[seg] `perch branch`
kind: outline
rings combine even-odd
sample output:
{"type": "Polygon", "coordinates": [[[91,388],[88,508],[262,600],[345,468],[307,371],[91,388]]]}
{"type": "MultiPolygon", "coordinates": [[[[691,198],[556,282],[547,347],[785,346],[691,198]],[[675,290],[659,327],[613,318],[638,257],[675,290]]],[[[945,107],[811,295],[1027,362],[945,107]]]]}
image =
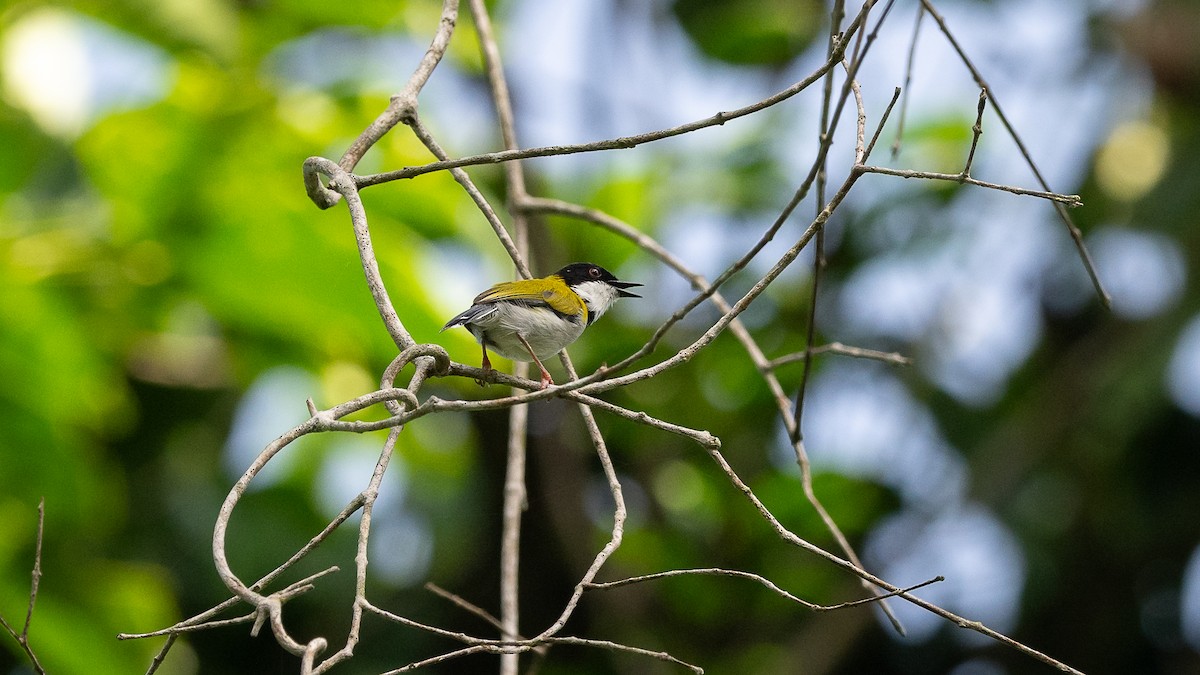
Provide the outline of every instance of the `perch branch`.
{"type": "MultiPolygon", "coordinates": [[[[523,404],[510,408],[505,480],[503,494],[500,568],[501,572],[501,636],[507,639],[519,638],[519,572],[522,517],[527,507],[526,466],[529,408],[523,404]]],[[[470,0],[470,10],[477,28],[478,37],[505,150],[519,149],[510,94],[502,66],[500,52],[484,0],[470,0]]],[[[504,168],[509,205],[519,201],[527,195],[524,169],[519,161],[505,163],[504,168]]],[[[511,209],[515,248],[522,259],[529,259],[530,251],[527,220],[524,213],[511,209]]],[[[501,675],[516,675],[519,665],[519,654],[503,654],[501,658],[501,675]]],[[[528,365],[518,361],[514,366],[514,375],[526,377],[528,365]]]]}

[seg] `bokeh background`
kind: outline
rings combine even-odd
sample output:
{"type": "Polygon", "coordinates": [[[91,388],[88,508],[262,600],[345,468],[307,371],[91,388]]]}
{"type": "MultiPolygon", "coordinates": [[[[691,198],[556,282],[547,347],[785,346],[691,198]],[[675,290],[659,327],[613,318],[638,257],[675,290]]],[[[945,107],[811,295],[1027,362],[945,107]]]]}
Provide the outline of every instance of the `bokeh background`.
{"type": "MultiPolygon", "coordinates": [[[[0,614],[18,624],[25,614],[39,498],[46,500],[46,534],[32,644],[51,673],[144,673],[162,639],[118,643],[115,634],[164,628],[227,597],[210,561],[210,527],[227,489],[264,444],[304,418],[307,396],[324,408],[371,390],[394,351],[365,289],[345,211],[318,212],[303,194],[299,166],[310,154],[337,158],[405,80],[425,49],[441,8],[432,1],[85,0],[5,5],[0,23],[0,614]]],[[[1052,187],[1084,198],[1076,217],[1114,301],[1101,308],[1063,225],[1046,202],[949,184],[865,176],[831,222],[817,311],[819,339],[908,354],[910,368],[824,356],[813,371],[804,419],[819,494],[875,572],[901,586],[945,574],[921,595],[1092,673],[1200,673],[1200,228],[1200,6],[1189,0],[945,1],[937,5],[992,87],[1052,187]]],[[[763,98],[812,71],[824,53],[829,7],[812,0],[588,0],[566,3],[502,0],[491,4],[512,86],[523,146],[581,142],[672,126],[763,98]]],[[[694,577],[588,594],[568,632],[665,651],[717,673],[1041,673],[1045,666],[898,602],[909,636],[900,639],[868,608],[815,616],[746,581],[694,577]]],[[[601,208],[645,230],[710,278],[752,244],[784,205],[815,155],[820,105],[817,89],[749,118],[635,150],[529,161],[532,192],[601,208]]],[[[488,627],[421,588],[429,580],[495,612],[505,414],[426,417],[405,430],[376,509],[369,594],[377,605],[438,626],[490,635],[488,627]]],[[[860,593],[852,578],[781,543],[699,449],[680,439],[600,416],[632,510],[625,541],[602,578],[718,564],[759,573],[813,602],[840,602],[860,593]]],[[[512,273],[480,214],[446,174],[433,174],[364,192],[385,281],[409,330],[470,364],[479,356],[465,331],[437,332],[481,288],[512,273]]],[[[765,387],[738,345],[726,335],[686,366],[611,395],[613,401],[719,435],[733,465],[790,528],[826,548],[834,545],[799,492],[798,472],[765,387]]],[[[523,540],[522,629],[533,634],[554,618],[611,525],[611,501],[574,409],[551,400],[531,407],[530,505],[523,540]]],[[[904,68],[917,14],[914,2],[897,2],[860,76],[872,126],[897,85],[906,85],[906,126],[898,157],[888,155],[899,120],[894,116],[873,159],[896,167],[958,172],[969,144],[978,89],[932,21],[921,22],[911,83],[904,68]]],[[[309,437],[275,460],[234,515],[231,561],[246,579],[275,568],[367,483],[381,435],[309,437]]],[[[578,222],[549,218],[534,223],[535,272],[585,258],[647,285],[646,299],[622,303],[570,351],[582,370],[624,357],[689,295],[687,284],[628,243],[578,222]]],[[[472,25],[464,9],[450,52],[421,96],[422,114],[452,155],[500,147],[472,25]]],[[[299,662],[240,626],[181,639],[160,673],[295,673],[299,662]]],[[[336,563],[344,569],[288,608],[297,636],[334,635],[348,627],[355,533],[349,527],[295,569],[294,579],[336,563]]],[[[771,358],[803,348],[812,281],[808,254],[744,318],[771,358]]],[[[369,619],[349,672],[379,672],[456,647],[443,639],[369,619]]],[[[994,182],[1036,187],[1028,168],[989,110],[973,175],[994,182]]],[[[539,673],[678,673],[658,661],[578,648],[555,648],[539,673]]],[[[359,173],[424,163],[429,155],[401,128],[367,154],[359,173]]],[[[730,282],[729,294],[748,288],[816,212],[811,200],[751,267],[730,282]]],[[[693,340],[716,315],[706,308],[672,331],[654,359],[693,340]]],[[[496,396],[464,381],[431,381],[424,392],[444,396],[496,396]]],[[[0,673],[28,672],[13,640],[0,635],[0,673]]],[[[853,151],[852,136],[839,134],[829,177],[840,182],[853,151]]],[[[493,672],[494,656],[457,661],[430,672],[493,672]]],[[[470,172],[503,205],[501,170],[483,166],[470,172]]],[[[793,393],[801,368],[778,371],[793,393]]]]}

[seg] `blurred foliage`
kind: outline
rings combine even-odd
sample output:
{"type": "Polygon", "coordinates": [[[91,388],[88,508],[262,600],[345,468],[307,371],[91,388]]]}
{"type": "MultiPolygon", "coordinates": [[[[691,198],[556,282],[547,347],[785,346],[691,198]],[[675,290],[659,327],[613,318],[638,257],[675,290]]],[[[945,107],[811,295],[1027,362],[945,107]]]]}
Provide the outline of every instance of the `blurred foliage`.
{"type": "Polygon", "coordinates": [[[674,15],[693,41],[706,55],[726,62],[743,65],[784,66],[809,46],[826,19],[823,3],[807,0],[799,2],[786,0],[675,0],[672,6],[674,15]]]}
{"type": "MultiPolygon", "coordinates": [[[[46,538],[32,644],[51,673],[144,673],[163,640],[117,642],[116,633],[154,630],[205,610],[227,597],[209,557],[212,518],[249,457],[239,454],[242,413],[259,411],[250,453],[304,417],[306,396],[326,407],[371,389],[394,352],[364,285],[350,224],[340,207],[321,213],[304,197],[299,168],[307,155],[335,157],[380,110],[412,65],[395,54],[420,54],[438,16],[437,2],[373,2],[345,6],[319,2],[80,1],[14,4],[0,12],[0,40],[36,11],[89,20],[155,49],[163,60],[164,94],[157,101],[101,109],[75,134],[50,131],[9,95],[0,110],[0,614],[19,623],[27,600],[39,497],[46,500],[46,538]],[[321,82],[296,53],[324,39],[368,51],[370,64],[332,49],[325,58],[346,65],[321,82]],[[263,410],[246,407],[271,378],[288,384],[263,410]]],[[[1016,637],[1089,672],[1194,672],[1200,663],[1161,598],[1177,598],[1182,570],[1200,538],[1200,425],[1163,395],[1163,372],[1182,326],[1200,311],[1197,275],[1188,273],[1182,298],[1151,322],[1122,318],[1087,304],[1065,312],[1045,302],[1043,336],[996,401],[979,409],[952,399],[917,368],[897,375],[923,402],[969,465],[971,497],[993,509],[1022,542],[1028,575],[1016,637]]],[[[677,578],[589,594],[568,629],[574,634],[664,650],[718,673],[945,673],[974,658],[1016,673],[1036,667],[1014,652],[964,641],[948,628],[921,645],[893,640],[866,610],[813,615],[744,579],[677,578]]],[[[500,412],[425,418],[404,430],[376,519],[395,528],[374,537],[371,597],[376,604],[432,624],[486,635],[490,627],[419,588],[427,579],[494,610],[506,415],[500,412]]],[[[813,602],[841,602],[862,592],[851,578],[781,543],[699,449],[681,439],[600,415],[632,511],[626,537],[603,578],[721,565],[754,571],[813,602]]],[[[456,360],[475,364],[478,350],[463,330],[439,334],[458,282],[490,282],[509,268],[480,216],[448,174],[372,188],[364,194],[385,281],[408,329],[419,339],[445,344],[456,360]]],[[[781,458],[774,404],[740,346],[726,334],[687,366],[609,396],[614,402],[718,434],[740,474],[790,528],[827,549],[836,545],[802,497],[794,462],[781,458]]],[[[572,406],[555,399],[531,407],[530,506],[522,545],[522,625],[529,630],[552,621],[611,526],[611,499],[572,406]]],[[[579,201],[659,234],[685,199],[742,218],[779,208],[796,179],[777,161],[771,129],[785,114],[770,110],[735,130],[740,140],[669,182],[663,179],[693,158],[664,153],[645,165],[567,179],[533,173],[534,193],[579,201]]],[[[1128,24],[1124,48],[1098,39],[1095,48],[1146,58],[1163,89],[1155,107],[1171,151],[1163,178],[1132,204],[1112,194],[1084,167],[1078,223],[1090,233],[1115,222],[1162,233],[1178,243],[1190,271],[1200,262],[1197,68],[1169,60],[1168,45],[1139,38],[1166,20],[1154,4],[1128,24]]],[[[277,474],[245,498],[229,532],[233,566],[248,577],[267,572],[322,528],[367,476],[381,434],[352,439],[314,438],[290,448],[277,474]]],[[[740,67],[779,71],[819,40],[829,11],[817,2],[677,0],[670,10],[703,55],[740,67]]],[[[833,287],[887,251],[936,247],[952,228],[936,216],[963,192],[957,185],[907,185],[886,208],[862,209],[842,223],[827,272],[833,287]],[[886,229],[897,212],[919,224],[897,244],[886,229]]],[[[343,570],[287,606],[297,636],[335,635],[348,625],[356,528],[347,526],[289,574],[288,582],[335,564],[343,570]]],[[[295,673],[296,660],[239,626],[192,635],[176,644],[160,673],[295,673]]],[[[566,260],[600,258],[623,278],[665,280],[633,245],[563,218],[536,220],[535,270],[553,269],[566,260]]],[[[816,490],[851,540],[860,546],[874,525],[899,509],[900,497],[887,485],[826,470],[816,476],[816,490]]],[[[770,357],[801,348],[811,281],[800,272],[782,279],[750,319],[770,357]]],[[[453,648],[440,638],[368,618],[351,672],[379,672],[453,648]]],[[[582,372],[635,350],[660,320],[623,305],[570,351],[582,372]]],[[[908,147],[931,170],[956,171],[972,120],[947,113],[910,121],[908,147]]],[[[677,672],[643,657],[562,646],[542,664],[541,673],[677,672]]],[[[361,171],[424,163],[427,153],[400,128],[371,151],[361,171]]],[[[453,71],[483,92],[471,21],[462,18],[443,71],[453,71]]],[[[424,393],[472,398],[498,395],[467,382],[433,380],[424,393]]],[[[504,202],[500,170],[485,166],[471,171],[497,206],[504,202]]],[[[685,346],[704,327],[685,321],[654,356],[685,346]]],[[[0,635],[0,673],[23,661],[12,641],[0,635]]],[[[494,657],[472,657],[442,672],[493,671],[494,657]]],[[[896,339],[873,346],[922,353],[924,341],[896,339]]],[[[784,386],[795,391],[801,367],[780,369],[784,386]]],[[[453,130],[452,110],[432,122],[453,130]]],[[[1167,2],[1172,17],[1196,12],[1167,2]]],[[[753,281],[739,274],[728,295],[753,281]]]]}

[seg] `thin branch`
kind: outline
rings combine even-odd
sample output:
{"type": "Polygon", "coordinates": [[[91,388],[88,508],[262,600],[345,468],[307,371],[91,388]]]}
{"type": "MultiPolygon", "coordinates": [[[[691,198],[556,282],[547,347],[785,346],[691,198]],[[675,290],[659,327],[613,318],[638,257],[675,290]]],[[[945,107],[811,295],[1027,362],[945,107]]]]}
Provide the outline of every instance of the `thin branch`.
{"type": "MultiPolygon", "coordinates": [[[[117,635],[117,640],[142,639],[163,636],[173,637],[178,634],[201,631],[252,622],[257,618],[257,611],[236,618],[217,620],[207,620],[220,611],[236,604],[236,597],[234,601],[187,620],[159,630],[143,633],[121,633],[117,635]]],[[[338,566],[332,566],[291,584],[277,593],[282,600],[286,601],[305,593],[315,588],[312,582],[324,576],[339,571],[338,566]]],[[[159,655],[164,655],[173,640],[169,640],[159,655]]],[[[151,672],[158,666],[152,666],[151,672]]],[[[162,660],[156,657],[155,661],[162,660]]]]}
{"type": "Polygon", "coordinates": [[[151,661],[151,665],[146,672],[146,675],[153,675],[165,661],[166,656],[179,637],[175,634],[171,634],[165,642],[163,646],[151,661]]]}
{"type": "MultiPolygon", "coordinates": [[[[283,626],[282,607],[285,598],[279,592],[265,596],[244,584],[230,568],[226,552],[226,534],[233,510],[253,479],[272,458],[295,440],[305,435],[338,427],[337,416],[349,414],[368,405],[367,401],[379,402],[403,398],[402,394],[413,395],[409,390],[390,389],[379,391],[315,415],[266,446],[229,492],[220,510],[214,528],[212,544],[214,561],[218,574],[229,589],[241,599],[255,608],[257,614],[254,633],[263,622],[269,622],[276,641],[286,650],[310,663],[328,644],[324,638],[315,638],[304,645],[295,640],[283,626]]],[[[357,640],[361,617],[361,605],[365,598],[366,553],[370,522],[370,508],[373,504],[393,447],[401,427],[396,426],[389,435],[369,484],[362,496],[363,515],[361,520],[358,553],[356,557],[356,599],[352,611],[351,629],[344,647],[317,667],[313,672],[320,672],[351,656],[357,640]]],[[[422,356],[417,358],[418,371],[434,367],[434,357],[422,356]]]]}
{"type": "MultiPolygon", "coordinates": [[[[797,390],[794,416],[789,430],[791,442],[801,476],[801,490],[848,559],[858,568],[864,567],[850,542],[817,495],[813,485],[811,464],[802,439],[804,401],[813,364],[811,349],[815,342],[816,312],[820,274],[824,264],[824,226],[818,232],[818,248],[815,262],[805,350],[806,354],[801,380],[797,390]]],[[[847,90],[853,93],[857,115],[855,143],[855,166],[862,165],[870,154],[865,142],[866,114],[860,87],[856,78],[858,67],[890,12],[894,3],[889,0],[873,30],[865,42],[856,47],[854,67],[845,66],[847,79],[838,102],[839,114],[847,98],[847,90]]],[[[888,603],[880,600],[878,607],[899,635],[906,635],[906,630],[888,603]]],[[[886,123],[895,101],[894,97],[879,121],[872,143],[886,123]]],[[[869,592],[880,596],[880,591],[863,580],[863,586],[869,592]]],[[[824,200],[822,188],[820,202],[824,200]]]]}
{"type": "Polygon", "coordinates": [[[29,633],[42,575],[41,563],[44,527],[45,503],[44,497],[39,500],[38,511],[38,522],[36,534],[35,552],[31,575],[31,587],[26,615],[21,631],[18,632],[0,615],[0,624],[18,643],[38,675],[45,675],[45,671],[29,642],[29,633]]]}
{"type": "MultiPolygon", "coordinates": [[[[794,425],[791,434],[791,441],[799,450],[802,437],[802,426],[804,402],[815,353],[815,330],[817,314],[816,310],[821,273],[825,266],[823,228],[817,239],[817,251],[814,263],[805,348],[801,359],[804,363],[796,395],[793,419],[794,425]]],[[[865,141],[866,115],[860,88],[856,81],[850,80],[858,112],[858,117],[855,153],[855,166],[861,166],[867,160],[893,108],[900,91],[896,89],[889,104],[882,115],[869,145],[865,141]]],[[[898,621],[884,603],[884,610],[899,632],[904,632],[898,621]]],[[[807,459],[801,458],[802,465],[807,463],[807,459]]],[[[890,10],[891,3],[884,10],[890,10]]]]}
{"type": "MultiPolygon", "coordinates": [[[[207,621],[200,623],[177,624],[168,628],[146,633],[136,634],[118,633],[118,639],[141,639],[155,637],[167,636],[168,639],[159,655],[164,657],[166,651],[178,635],[252,623],[259,618],[259,612],[255,610],[241,616],[225,619],[207,621]]],[[[152,668],[149,672],[153,672],[158,666],[152,664],[152,668]]],[[[153,661],[162,661],[158,656],[153,661]]]]}
{"type": "Polygon", "coordinates": [[[415,671],[429,666],[436,665],[458,658],[474,654],[492,652],[497,650],[489,645],[481,644],[476,644],[437,656],[414,662],[399,668],[381,673],[381,675],[397,675],[415,671]]]}
{"type": "Polygon", "coordinates": [[[486,610],[466,600],[460,596],[445,589],[432,582],[425,582],[424,588],[438,596],[449,601],[453,604],[485,621],[494,627],[502,630],[502,621],[486,610]]]}
{"type": "Polygon", "coordinates": [[[911,365],[913,359],[896,352],[887,352],[845,345],[839,342],[834,342],[814,347],[810,350],[792,353],[773,359],[764,366],[772,370],[792,363],[801,362],[813,355],[826,353],[879,361],[893,365],[906,366],[911,365]]]}
{"type": "Polygon", "coordinates": [[[710,456],[738,491],[744,495],[763,519],[767,521],[783,541],[809,552],[884,590],[888,591],[905,600],[937,615],[963,628],[973,630],[1065,672],[1082,675],[1079,671],[1031,647],[1013,639],[977,621],[972,621],[913,595],[904,589],[893,585],[874,575],[849,560],[843,559],[806,540],[785,527],[740,477],[717,448],[708,448],[710,456]]]}
{"type": "MultiPolygon", "coordinates": [[[[527,436],[529,405],[516,405],[509,409],[509,425],[503,493],[500,564],[501,591],[500,595],[501,617],[500,636],[505,639],[520,639],[519,618],[519,578],[522,517],[528,506],[526,479],[527,436]]],[[[516,675],[519,667],[519,654],[503,654],[501,658],[501,675],[516,675]]]]}
{"type": "MultiPolygon", "coordinates": [[[[521,277],[526,278],[533,277],[524,258],[489,202],[463,169],[459,168],[449,168],[451,175],[463,187],[487,220],[497,238],[501,243],[516,267],[521,277]]],[[[420,121],[418,117],[405,121],[421,142],[439,159],[447,160],[447,154],[420,121]]]]}
{"type": "MultiPolygon", "coordinates": [[[[940,30],[958,54],[963,64],[967,67],[978,86],[989,93],[992,103],[992,108],[1021,153],[1030,169],[1045,192],[1051,194],[1051,189],[1032,158],[1031,154],[1003,111],[993,89],[988,84],[949,29],[944,19],[937,11],[930,0],[921,0],[922,6],[938,25],[940,30]]],[[[1074,223],[1062,200],[1053,200],[1055,209],[1066,226],[1095,289],[1104,306],[1111,309],[1111,297],[1105,289],[1089,252],[1083,240],[1082,233],[1074,223]]]]}
{"type": "Polygon", "coordinates": [[[886,120],[888,120],[901,94],[901,89],[898,87],[894,89],[892,98],[881,117],[881,122],[877,127],[870,141],[867,145],[860,164],[865,162],[870,156],[882,133],[886,120]]]}
{"type": "Polygon", "coordinates": [[[654,580],[673,577],[702,575],[711,576],[722,576],[747,579],[754,581],[783,598],[803,606],[815,612],[827,612],[880,602],[884,599],[903,593],[908,593],[923,587],[944,581],[944,577],[940,575],[915,585],[895,591],[856,600],[829,605],[822,605],[805,600],[781,588],[773,582],[763,576],[745,571],[720,568],[696,568],[694,569],[676,569],[613,581],[592,583],[588,588],[601,589],[609,589],[654,580]]]}
{"type": "MultiPolygon", "coordinates": [[[[571,595],[559,616],[553,623],[539,634],[535,640],[544,640],[557,634],[565,625],[572,615],[587,585],[593,580],[607,560],[621,545],[627,513],[622,487],[618,478],[607,448],[607,444],[595,420],[592,407],[608,407],[612,405],[598,400],[579,402],[578,407],[594,449],[599,460],[614,502],[613,521],[609,539],[596,555],[590,565],[574,588],[571,595]]],[[[577,378],[577,374],[565,351],[562,355],[562,362],[570,378],[577,378]]],[[[647,420],[651,418],[643,413],[647,420]]]]}
{"type": "Polygon", "coordinates": [[[304,163],[306,175],[325,175],[330,177],[329,188],[344,197],[350,213],[361,262],[369,289],[390,336],[400,350],[415,345],[414,341],[397,314],[384,285],[372,244],[366,213],[357,189],[349,173],[330,160],[318,157],[310,157],[304,163]]]}
{"type": "Polygon", "coordinates": [[[613,651],[619,651],[647,657],[681,666],[690,670],[698,675],[702,675],[705,671],[698,666],[681,660],[666,652],[645,649],[622,644],[606,640],[590,639],[570,636],[547,638],[545,642],[553,644],[579,645],[607,649],[613,651]]]}
{"type": "MultiPolygon", "coordinates": [[[[633,135],[579,144],[557,145],[480,154],[451,160],[445,159],[423,165],[375,174],[354,176],[357,186],[361,188],[397,180],[407,179],[428,173],[475,165],[503,163],[517,160],[621,149],[630,149],[640,145],[678,136],[710,127],[723,125],[727,122],[764,110],[794,96],[820,80],[831,69],[841,62],[846,47],[842,40],[824,63],[803,79],[767,98],[731,111],[723,111],[702,119],[669,128],[633,135]]],[[[860,12],[844,31],[844,36],[848,37],[857,31],[865,18],[865,12],[860,12]]]]}
{"type": "Polygon", "coordinates": [[[962,173],[963,177],[969,177],[979,140],[983,132],[982,125],[982,120],[987,101],[987,91],[984,87],[980,92],[977,107],[977,114],[975,122],[972,128],[972,139],[966,162],[962,173]]]}
{"type": "Polygon", "coordinates": [[[502,654],[534,651],[549,644],[564,644],[594,647],[627,652],[673,663],[686,667],[697,673],[703,673],[702,669],[678,659],[665,652],[657,652],[614,642],[569,636],[543,636],[521,640],[493,640],[471,636],[464,633],[439,628],[398,615],[365,602],[366,609],[387,620],[462,642],[466,647],[409,664],[395,670],[387,671],[384,675],[407,672],[475,653],[491,653],[502,654]]]}
{"type": "Polygon", "coordinates": [[[393,96],[387,109],[351,144],[338,163],[345,171],[351,171],[370,148],[397,124],[416,114],[418,95],[445,54],[457,22],[459,0],[444,0],[438,27],[430,46],[402,91],[393,96]]]}
{"type": "Polygon", "coordinates": [[[894,141],[891,150],[892,159],[895,159],[899,154],[906,122],[909,96],[915,59],[918,36],[924,13],[923,7],[918,7],[910,42],[906,62],[904,83],[902,87],[904,94],[904,99],[902,103],[894,141]]]}
{"type": "MultiPolygon", "coordinates": [[[[395,427],[390,430],[379,456],[367,487],[362,494],[363,503],[355,561],[356,567],[355,593],[351,609],[351,624],[345,644],[341,649],[332,654],[313,669],[313,673],[321,673],[352,657],[360,635],[363,604],[366,600],[366,592],[369,538],[374,504],[391,458],[402,427],[395,427]]],[[[311,660],[316,653],[310,648],[305,657],[311,660]]]]}
{"type": "MultiPolygon", "coordinates": [[[[177,633],[190,631],[194,628],[209,629],[224,625],[219,621],[209,621],[214,617],[241,602],[241,597],[234,596],[208,610],[165,629],[149,633],[135,634],[122,633],[117,635],[118,640],[147,638],[167,634],[168,639],[153,660],[146,675],[152,675],[159,667],[174,644],[177,633]]],[[[260,590],[301,559],[328,537],[331,533],[360,508],[363,502],[363,495],[359,494],[353,501],[318,534],[286,561],[250,586],[255,590],[260,590]]],[[[257,614],[257,610],[246,616],[228,621],[236,623],[248,622],[254,619],[257,614]]]]}
{"type": "Polygon", "coordinates": [[[26,616],[21,635],[22,639],[27,641],[28,633],[32,620],[34,609],[42,575],[41,560],[43,545],[45,510],[44,496],[39,500],[38,511],[38,523],[35,542],[35,555],[33,567],[31,573],[31,586],[30,597],[26,616]]]}
{"type": "Polygon", "coordinates": [[[1028,189],[984,181],[956,174],[900,169],[869,165],[862,165],[854,169],[859,172],[893,176],[905,178],[945,181],[966,184],[1021,195],[1034,197],[1048,200],[1058,205],[1074,208],[1084,205],[1080,196],[1028,189]]]}

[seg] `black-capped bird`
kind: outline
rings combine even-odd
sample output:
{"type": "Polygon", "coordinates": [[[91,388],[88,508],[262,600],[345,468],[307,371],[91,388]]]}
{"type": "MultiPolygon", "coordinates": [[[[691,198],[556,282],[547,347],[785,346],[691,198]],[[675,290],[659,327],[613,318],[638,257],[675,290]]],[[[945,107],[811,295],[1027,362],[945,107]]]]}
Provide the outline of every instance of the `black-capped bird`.
{"type": "Polygon", "coordinates": [[[641,297],[624,289],[643,285],[620,281],[603,267],[590,263],[580,262],[568,265],[547,277],[498,283],[476,297],[472,306],[448,321],[442,330],[461,325],[467,328],[482,346],[482,368],[490,371],[489,349],[509,359],[536,363],[541,371],[541,385],[544,390],[553,381],[541,360],[553,356],[578,339],[585,329],[606,312],[620,297],[641,297]]]}

